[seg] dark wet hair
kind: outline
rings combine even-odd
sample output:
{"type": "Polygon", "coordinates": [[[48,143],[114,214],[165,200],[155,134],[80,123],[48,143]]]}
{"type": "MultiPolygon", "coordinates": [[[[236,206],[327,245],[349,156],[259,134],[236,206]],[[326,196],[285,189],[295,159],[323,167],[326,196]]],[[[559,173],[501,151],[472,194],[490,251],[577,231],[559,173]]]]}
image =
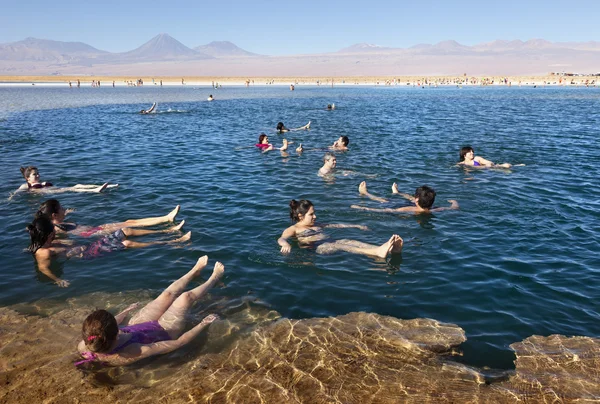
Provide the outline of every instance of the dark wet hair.
{"type": "Polygon", "coordinates": [[[265,133],[261,133],[259,136],[258,141],[259,144],[262,144],[264,138],[268,137],[265,133]]]}
{"type": "Polygon", "coordinates": [[[335,154],[334,154],[330,152],[326,152],[323,158],[323,161],[326,162],[332,159],[332,158],[335,159],[335,154]]]}
{"type": "Polygon", "coordinates": [[[115,318],[112,314],[105,310],[100,309],[93,312],[84,320],[82,327],[82,338],[87,348],[93,352],[108,352],[118,335],[119,330],[117,322],[115,318]]]}
{"type": "Polygon", "coordinates": [[[32,171],[37,171],[39,172],[38,168],[34,166],[28,166],[26,167],[20,167],[20,170],[23,176],[26,180],[27,182],[28,177],[31,175],[32,171]]]}
{"type": "Polygon", "coordinates": [[[53,214],[57,214],[60,210],[61,206],[57,199],[49,199],[41,204],[38,210],[35,215],[36,219],[40,217],[45,216],[51,219],[53,214]]]}
{"type": "Polygon", "coordinates": [[[436,193],[434,189],[425,185],[417,188],[414,195],[418,200],[417,202],[419,206],[424,209],[429,209],[432,207],[435,200],[436,193]]]}
{"type": "Polygon", "coordinates": [[[474,151],[472,147],[470,146],[464,146],[466,147],[462,147],[460,151],[460,161],[464,161],[464,159],[466,154],[472,151],[474,151]]]}
{"type": "Polygon", "coordinates": [[[278,122],[276,129],[279,131],[283,130],[285,127],[283,123],[284,122],[278,122]]]}
{"type": "Polygon", "coordinates": [[[327,109],[332,109],[332,105],[330,104],[328,104],[327,107],[327,109]]]}
{"type": "Polygon", "coordinates": [[[26,229],[30,235],[31,241],[30,245],[28,246],[28,250],[33,254],[46,243],[50,235],[54,230],[54,226],[50,219],[46,216],[42,216],[37,218],[30,224],[26,228],[26,229]]]}
{"type": "Polygon", "coordinates": [[[297,201],[292,199],[289,204],[290,208],[290,217],[293,222],[297,222],[300,221],[299,214],[305,215],[310,209],[310,208],[314,206],[312,202],[308,200],[303,200],[297,201]]]}
{"type": "Polygon", "coordinates": [[[345,147],[346,146],[349,144],[349,140],[348,136],[342,136],[341,139],[342,141],[342,145],[343,143],[345,147]]]}

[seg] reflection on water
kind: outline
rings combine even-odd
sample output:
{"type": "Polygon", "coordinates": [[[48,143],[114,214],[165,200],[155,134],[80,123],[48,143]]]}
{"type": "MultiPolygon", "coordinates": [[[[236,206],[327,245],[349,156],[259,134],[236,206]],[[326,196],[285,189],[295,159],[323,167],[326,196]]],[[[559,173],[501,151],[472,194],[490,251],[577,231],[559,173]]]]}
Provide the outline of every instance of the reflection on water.
{"type": "Polygon", "coordinates": [[[0,402],[28,403],[51,399],[82,402],[107,401],[196,402],[251,403],[257,402],[342,403],[378,402],[383,403],[438,401],[510,403],[523,400],[530,402],[592,400],[600,398],[599,362],[600,358],[600,340],[586,337],[534,336],[510,346],[517,354],[515,371],[480,370],[453,361],[466,337],[461,327],[428,319],[400,320],[396,318],[358,312],[335,317],[289,320],[249,300],[206,300],[198,304],[203,308],[192,315],[194,322],[208,312],[220,312],[224,319],[212,324],[208,331],[187,346],[170,354],[148,359],[127,367],[109,368],[93,364],[77,370],[72,364],[78,356],[74,353],[82,318],[94,308],[94,302],[102,301],[115,312],[132,302],[150,298],[145,292],[130,294],[94,294],[63,302],[46,301],[0,309],[2,358],[0,369],[0,402]]]}

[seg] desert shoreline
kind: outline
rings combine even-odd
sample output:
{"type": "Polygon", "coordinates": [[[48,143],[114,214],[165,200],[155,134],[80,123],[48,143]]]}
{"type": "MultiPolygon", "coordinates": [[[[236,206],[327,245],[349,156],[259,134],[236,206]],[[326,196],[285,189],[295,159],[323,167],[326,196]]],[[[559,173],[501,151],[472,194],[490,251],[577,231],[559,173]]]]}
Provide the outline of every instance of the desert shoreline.
{"type": "Polygon", "coordinates": [[[211,87],[227,85],[249,86],[280,85],[286,86],[309,85],[334,86],[357,85],[411,85],[426,86],[469,85],[544,85],[567,86],[578,85],[596,86],[598,76],[527,75],[517,76],[414,76],[360,76],[328,77],[324,76],[302,77],[287,76],[275,77],[193,76],[124,76],[54,75],[49,76],[41,75],[37,76],[27,75],[0,76],[0,86],[42,85],[76,87],[79,79],[80,86],[96,86],[99,82],[101,87],[139,86],[141,80],[144,86],[179,86],[183,85],[194,86],[207,86],[211,87]]]}

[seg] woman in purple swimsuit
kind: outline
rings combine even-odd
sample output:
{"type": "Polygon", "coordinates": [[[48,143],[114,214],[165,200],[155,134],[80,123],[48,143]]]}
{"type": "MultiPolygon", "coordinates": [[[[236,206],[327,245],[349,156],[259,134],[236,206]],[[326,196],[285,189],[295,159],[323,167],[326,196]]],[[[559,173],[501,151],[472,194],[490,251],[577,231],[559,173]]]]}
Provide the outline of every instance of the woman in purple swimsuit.
{"type": "Polygon", "coordinates": [[[169,214],[159,217],[153,217],[141,219],[130,219],[126,221],[95,226],[85,226],[64,222],[66,215],[70,211],[61,206],[58,200],[54,199],[49,199],[40,205],[40,207],[35,217],[45,216],[51,219],[57,233],[65,233],[83,237],[102,236],[122,230],[126,237],[131,237],[140,236],[150,234],[175,232],[179,230],[183,227],[185,220],[181,222],[176,226],[161,230],[153,230],[137,229],[133,227],[147,227],[165,223],[173,223],[180,209],[180,205],[177,205],[169,214]]]}
{"type": "Polygon", "coordinates": [[[126,235],[124,231],[120,229],[111,234],[103,237],[90,244],[82,246],[74,246],[66,240],[55,240],[55,230],[54,226],[49,218],[44,215],[35,219],[26,229],[30,235],[31,241],[28,249],[35,258],[39,271],[46,275],[51,279],[60,287],[69,287],[69,281],[61,279],[55,276],[50,269],[53,258],[59,255],[63,255],[69,258],[77,257],[87,259],[95,258],[105,253],[128,248],[140,248],[152,245],[163,244],[170,244],[188,241],[191,237],[191,231],[181,237],[173,240],[156,241],[148,242],[136,242],[126,239],[126,235]]]}
{"type": "Polygon", "coordinates": [[[150,356],[172,352],[193,340],[207,326],[219,318],[213,314],[206,316],[202,321],[187,332],[183,333],[186,314],[190,307],[207,293],[224,274],[224,265],[216,261],[211,277],[205,283],[184,293],[185,286],[207,265],[208,257],[202,256],[188,273],[173,283],[157,298],[143,308],[130,319],[127,326],[119,328],[118,324],[122,322],[130,311],[136,308],[137,304],[132,305],[116,316],[114,316],[105,310],[96,310],[85,319],[82,328],[82,339],[77,348],[85,360],[76,363],[76,365],[96,360],[112,366],[127,365],[150,356]]]}
{"type": "Polygon", "coordinates": [[[485,168],[510,168],[513,166],[508,163],[499,164],[495,164],[491,161],[485,159],[479,156],[475,156],[473,148],[470,146],[466,146],[461,148],[460,155],[460,160],[457,164],[461,165],[470,166],[480,167],[485,168]]]}
{"type": "Polygon", "coordinates": [[[98,193],[103,191],[107,188],[118,187],[118,184],[110,184],[106,183],[102,185],[86,185],[80,184],[70,187],[54,187],[52,183],[48,182],[41,182],[40,179],[39,170],[34,166],[28,166],[26,167],[21,167],[20,170],[26,182],[17,189],[13,195],[19,192],[26,191],[32,191],[56,194],[56,193],[73,192],[91,192],[98,193]]]}

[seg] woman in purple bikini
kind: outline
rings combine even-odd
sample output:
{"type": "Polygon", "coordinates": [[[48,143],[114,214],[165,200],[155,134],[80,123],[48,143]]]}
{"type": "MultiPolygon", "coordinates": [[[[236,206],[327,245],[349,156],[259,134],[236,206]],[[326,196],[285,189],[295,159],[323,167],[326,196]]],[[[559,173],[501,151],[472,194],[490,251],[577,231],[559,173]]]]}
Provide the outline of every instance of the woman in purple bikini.
{"type": "Polygon", "coordinates": [[[475,156],[473,148],[470,146],[466,146],[461,148],[460,155],[460,160],[457,164],[461,165],[478,167],[485,168],[510,168],[513,166],[508,163],[499,164],[495,164],[491,161],[485,159],[479,156],[475,156]]]}
{"type": "Polygon", "coordinates": [[[147,357],[171,352],[192,341],[205,327],[219,318],[213,314],[206,316],[202,321],[187,332],[183,332],[186,314],[190,307],[214,286],[224,273],[224,265],[216,261],[211,277],[205,283],[187,292],[183,292],[187,284],[207,265],[208,257],[203,255],[188,273],[173,283],[156,298],[133,316],[125,327],[117,326],[124,320],[128,313],[136,308],[137,304],[131,305],[115,317],[105,310],[96,310],[85,319],[82,328],[82,340],[77,347],[84,359],[74,365],[95,361],[114,366],[127,365],[147,357]]]}
{"type": "Polygon", "coordinates": [[[109,252],[120,250],[127,248],[139,248],[161,244],[173,244],[187,241],[191,239],[191,231],[180,237],[173,240],[165,240],[146,242],[137,242],[126,239],[127,235],[123,229],[119,229],[113,233],[100,238],[90,244],[84,245],[74,246],[67,240],[55,240],[56,232],[51,220],[45,216],[37,217],[26,229],[31,237],[31,242],[28,248],[36,260],[38,270],[50,278],[60,287],[69,287],[69,281],[61,279],[55,276],[50,269],[52,261],[56,256],[62,255],[68,258],[75,258],[92,259],[109,252]]]}
{"type": "Polygon", "coordinates": [[[86,185],[80,184],[70,187],[56,187],[50,182],[41,182],[38,168],[34,166],[28,166],[26,167],[21,167],[20,170],[26,182],[17,189],[13,195],[19,192],[26,191],[32,191],[56,194],[56,193],[73,192],[91,192],[98,193],[103,191],[107,188],[118,187],[118,184],[110,184],[106,183],[102,185],[86,185]]]}

